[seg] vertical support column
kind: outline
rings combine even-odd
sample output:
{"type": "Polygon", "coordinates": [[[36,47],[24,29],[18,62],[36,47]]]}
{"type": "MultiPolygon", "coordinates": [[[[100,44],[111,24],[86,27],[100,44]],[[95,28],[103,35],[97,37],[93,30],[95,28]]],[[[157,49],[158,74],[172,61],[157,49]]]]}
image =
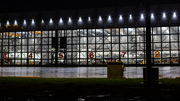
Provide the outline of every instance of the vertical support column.
{"type": "Polygon", "coordinates": [[[58,30],[55,30],[55,41],[54,39],[55,43],[55,66],[58,66],[58,57],[57,59],[58,55],[57,57],[58,51],[58,30]]]}
{"type": "Polygon", "coordinates": [[[150,20],[150,0],[146,0],[146,75],[147,85],[150,86],[152,85],[152,74],[151,59],[151,32],[150,25],[151,27],[150,20]]]}

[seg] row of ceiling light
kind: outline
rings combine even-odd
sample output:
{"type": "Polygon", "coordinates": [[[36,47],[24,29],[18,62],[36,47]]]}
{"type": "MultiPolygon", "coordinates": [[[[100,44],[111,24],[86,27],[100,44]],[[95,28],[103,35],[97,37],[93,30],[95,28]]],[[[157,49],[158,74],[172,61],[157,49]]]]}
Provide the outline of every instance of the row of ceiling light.
{"type": "MultiPolygon", "coordinates": [[[[175,12],[173,14],[174,19],[175,18],[177,17],[177,16],[175,12]]],[[[154,18],[154,14],[152,12],[151,16],[152,20],[154,18]]],[[[120,15],[119,18],[119,20],[123,20],[122,15],[120,15]]],[[[166,13],[163,13],[163,18],[166,18],[166,13]]],[[[141,19],[144,19],[144,14],[141,14],[141,19]]],[[[102,19],[100,15],[98,20],[101,21],[102,21],[102,19]]],[[[130,13],[129,18],[130,19],[132,19],[132,15],[130,13]]],[[[17,25],[17,21],[15,19],[14,25],[17,25]]],[[[59,22],[62,23],[63,21],[61,17],[59,22]]],[[[33,18],[31,23],[34,24],[35,21],[34,20],[33,18]]],[[[108,16],[108,20],[111,20],[111,16],[108,16]]],[[[79,16],[79,21],[82,22],[81,16],[80,18],[79,16]]],[[[50,22],[51,24],[53,21],[51,17],[50,22]]],[[[70,16],[68,21],[71,22],[71,19],[70,16]]],[[[88,18],[89,22],[91,19],[89,16],[88,18]]],[[[24,20],[24,24],[26,24],[26,20],[24,20]]],[[[9,21],[7,21],[7,25],[9,25],[9,21]]],[[[44,23],[44,21],[42,18],[42,23],[44,23]]]]}

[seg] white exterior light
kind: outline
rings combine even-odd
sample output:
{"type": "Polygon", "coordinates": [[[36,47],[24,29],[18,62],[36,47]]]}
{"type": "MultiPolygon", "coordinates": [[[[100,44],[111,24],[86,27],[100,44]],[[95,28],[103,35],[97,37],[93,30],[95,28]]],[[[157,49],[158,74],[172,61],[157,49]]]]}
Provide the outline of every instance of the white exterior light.
{"type": "Polygon", "coordinates": [[[88,18],[89,22],[91,19],[89,16],[88,18]]]}
{"type": "Polygon", "coordinates": [[[71,22],[71,18],[69,18],[69,22],[71,22]]]}
{"type": "Polygon", "coordinates": [[[34,19],[32,19],[32,24],[34,24],[34,19]]]}
{"type": "Polygon", "coordinates": [[[43,18],[41,22],[44,23],[44,22],[43,18]]]}
{"type": "Polygon", "coordinates": [[[151,17],[152,18],[154,18],[154,14],[152,12],[151,17]]]}
{"type": "Polygon", "coordinates": [[[128,16],[131,18],[129,19],[132,19],[132,15],[128,16]]]}
{"type": "Polygon", "coordinates": [[[17,25],[17,21],[15,19],[14,25],[17,25]]]}
{"type": "Polygon", "coordinates": [[[110,17],[109,15],[108,20],[111,20],[111,16],[110,17]]]}
{"type": "Polygon", "coordinates": [[[9,25],[9,21],[7,21],[7,25],[9,25]]]}
{"type": "Polygon", "coordinates": [[[60,18],[60,23],[62,23],[62,18],[60,18]]]}
{"type": "Polygon", "coordinates": [[[24,24],[26,24],[26,20],[24,20],[24,24]]]}
{"type": "Polygon", "coordinates": [[[80,16],[79,19],[80,23],[82,20],[80,16]]]}
{"type": "Polygon", "coordinates": [[[174,17],[176,17],[176,13],[174,11],[173,16],[174,17]]]}
{"type": "Polygon", "coordinates": [[[142,13],[141,15],[141,19],[144,19],[144,15],[142,13]]]}
{"type": "Polygon", "coordinates": [[[120,15],[119,19],[122,20],[122,15],[120,15]]]}
{"type": "Polygon", "coordinates": [[[99,21],[102,21],[102,19],[100,15],[99,17],[99,21]]]}
{"type": "Polygon", "coordinates": [[[50,23],[52,23],[53,22],[51,17],[50,19],[50,23]]]}
{"type": "Polygon", "coordinates": [[[165,12],[164,14],[163,12],[163,18],[167,17],[166,16],[165,12]]]}

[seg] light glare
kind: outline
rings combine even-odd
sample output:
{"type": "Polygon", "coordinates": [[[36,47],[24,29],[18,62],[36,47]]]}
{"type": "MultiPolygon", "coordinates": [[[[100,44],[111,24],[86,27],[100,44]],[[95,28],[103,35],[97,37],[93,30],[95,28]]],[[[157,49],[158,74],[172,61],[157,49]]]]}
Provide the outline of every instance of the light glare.
{"type": "Polygon", "coordinates": [[[89,22],[91,19],[89,16],[88,18],[89,22]]]}
{"type": "Polygon", "coordinates": [[[32,24],[34,24],[34,19],[32,19],[32,24]]]}
{"type": "Polygon", "coordinates": [[[88,20],[91,20],[91,17],[88,17],[88,20]]]}
{"type": "Polygon", "coordinates": [[[9,21],[7,21],[7,25],[9,25],[9,21]]]}
{"type": "Polygon", "coordinates": [[[50,22],[51,24],[53,22],[51,17],[50,22]]]}
{"type": "Polygon", "coordinates": [[[174,17],[176,17],[176,13],[174,11],[173,16],[174,17]]]}
{"type": "Polygon", "coordinates": [[[141,15],[141,19],[144,19],[144,15],[142,13],[141,15]]]}
{"type": "Polygon", "coordinates": [[[111,20],[111,16],[110,17],[109,15],[108,20],[111,20]]]}
{"type": "Polygon", "coordinates": [[[71,22],[71,18],[69,18],[69,22],[71,22]]]}
{"type": "Polygon", "coordinates": [[[132,19],[132,15],[130,15],[130,19],[132,19]]]}
{"type": "Polygon", "coordinates": [[[79,19],[80,23],[82,20],[80,16],[79,19]]]}
{"type": "Polygon", "coordinates": [[[62,23],[62,18],[60,18],[60,23],[62,23]]]}
{"type": "Polygon", "coordinates": [[[24,24],[26,24],[26,20],[24,20],[24,24]]]}
{"type": "Polygon", "coordinates": [[[15,19],[14,25],[17,25],[17,21],[15,19]]]}
{"type": "Polygon", "coordinates": [[[154,18],[153,12],[151,15],[151,18],[154,18]]]}
{"type": "Polygon", "coordinates": [[[102,19],[100,15],[99,17],[99,21],[103,20],[102,19]]]}
{"type": "Polygon", "coordinates": [[[122,15],[120,15],[120,20],[122,20],[122,15]]]}
{"type": "Polygon", "coordinates": [[[164,12],[163,15],[164,19],[166,16],[166,14],[164,12]]]}

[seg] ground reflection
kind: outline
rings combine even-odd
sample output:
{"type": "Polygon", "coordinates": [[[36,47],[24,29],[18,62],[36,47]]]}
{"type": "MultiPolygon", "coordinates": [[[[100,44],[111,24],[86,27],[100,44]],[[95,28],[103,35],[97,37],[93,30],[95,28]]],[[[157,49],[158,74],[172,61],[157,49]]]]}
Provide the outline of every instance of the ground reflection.
{"type": "MultiPolygon", "coordinates": [[[[107,78],[107,67],[0,67],[0,76],[7,77],[5,76],[16,77],[37,77],[54,78],[107,78]]],[[[155,68],[159,68],[159,78],[175,78],[180,76],[180,67],[178,66],[162,66],[160,67],[152,67],[155,68]]],[[[124,77],[127,78],[143,78],[143,68],[145,67],[134,67],[130,66],[132,67],[125,67],[124,72],[124,77]]]]}

